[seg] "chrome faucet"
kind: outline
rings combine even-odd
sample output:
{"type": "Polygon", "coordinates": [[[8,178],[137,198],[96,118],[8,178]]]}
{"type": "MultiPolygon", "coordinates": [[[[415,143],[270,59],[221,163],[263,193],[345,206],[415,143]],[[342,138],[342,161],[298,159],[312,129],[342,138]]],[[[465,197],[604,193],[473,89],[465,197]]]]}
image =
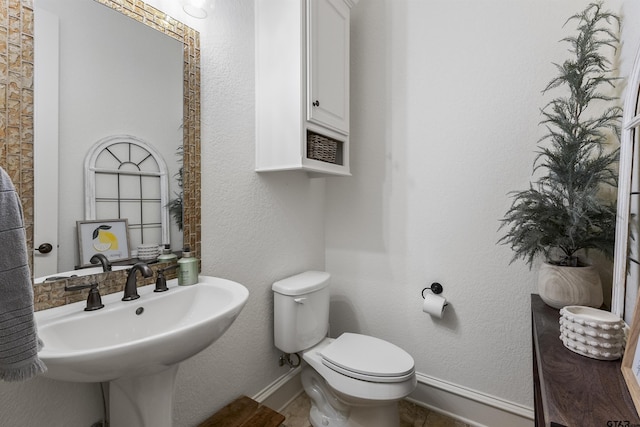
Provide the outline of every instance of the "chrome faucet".
{"type": "Polygon", "coordinates": [[[103,271],[104,272],[112,271],[112,267],[110,262],[105,255],[101,254],[96,254],[91,257],[90,262],[92,264],[96,264],[100,263],[102,265],[103,271]]]}
{"type": "Polygon", "coordinates": [[[137,291],[137,283],[136,272],[140,271],[143,277],[147,278],[153,276],[153,272],[151,268],[146,264],[142,262],[138,262],[132,266],[128,274],[124,290],[124,295],[122,299],[124,301],[129,301],[134,300],[139,298],[137,291]]]}

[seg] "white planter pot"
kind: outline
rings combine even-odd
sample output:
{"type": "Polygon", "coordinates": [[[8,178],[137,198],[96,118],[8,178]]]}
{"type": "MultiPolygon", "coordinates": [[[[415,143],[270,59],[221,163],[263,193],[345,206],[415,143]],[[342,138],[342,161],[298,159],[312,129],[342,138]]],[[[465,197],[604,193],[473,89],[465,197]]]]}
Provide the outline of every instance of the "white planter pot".
{"type": "Polygon", "coordinates": [[[541,298],[547,305],[559,309],[568,305],[579,305],[599,308],[603,302],[603,292],[600,277],[597,271],[593,266],[577,267],[556,266],[548,263],[543,263],[540,268],[538,279],[538,291],[541,298]]]}

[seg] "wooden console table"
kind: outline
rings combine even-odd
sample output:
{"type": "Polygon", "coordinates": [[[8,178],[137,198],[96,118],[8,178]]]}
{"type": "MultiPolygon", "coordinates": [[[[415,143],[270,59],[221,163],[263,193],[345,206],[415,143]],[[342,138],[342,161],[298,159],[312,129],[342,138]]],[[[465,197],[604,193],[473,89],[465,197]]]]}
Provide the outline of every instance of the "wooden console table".
{"type": "Polygon", "coordinates": [[[531,295],[532,316],[533,368],[535,411],[535,427],[548,426],[585,427],[627,427],[640,426],[640,421],[620,370],[621,360],[611,361],[602,361],[579,355],[565,348],[559,337],[559,310],[547,306],[537,294],[531,295]]]}

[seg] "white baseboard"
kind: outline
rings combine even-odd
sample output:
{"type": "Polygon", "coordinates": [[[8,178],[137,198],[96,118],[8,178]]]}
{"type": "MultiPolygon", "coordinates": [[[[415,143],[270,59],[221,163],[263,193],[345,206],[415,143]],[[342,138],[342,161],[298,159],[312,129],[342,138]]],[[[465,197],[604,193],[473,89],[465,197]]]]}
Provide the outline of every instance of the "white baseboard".
{"type": "Polygon", "coordinates": [[[512,402],[423,374],[417,372],[418,385],[414,391],[406,400],[464,422],[472,426],[483,427],[534,427],[534,412],[532,408],[512,402]]]}
{"type": "MultiPolygon", "coordinates": [[[[406,399],[413,403],[477,427],[532,427],[534,423],[534,413],[532,408],[515,403],[423,374],[416,373],[418,384],[415,391],[406,399]]],[[[301,366],[290,370],[254,396],[254,400],[272,409],[280,412],[303,391],[300,379],[301,366]]]]}
{"type": "Polygon", "coordinates": [[[291,369],[286,373],[252,397],[256,401],[276,411],[281,412],[292,401],[304,391],[301,383],[300,376],[302,366],[291,369]]]}

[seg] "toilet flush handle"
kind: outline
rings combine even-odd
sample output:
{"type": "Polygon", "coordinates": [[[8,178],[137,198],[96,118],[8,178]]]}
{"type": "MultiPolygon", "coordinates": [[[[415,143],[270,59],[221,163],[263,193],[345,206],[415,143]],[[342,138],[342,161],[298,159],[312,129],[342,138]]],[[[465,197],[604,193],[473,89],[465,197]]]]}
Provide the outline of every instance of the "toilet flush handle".
{"type": "Polygon", "coordinates": [[[300,298],[294,298],[294,302],[298,304],[304,304],[304,303],[306,300],[305,296],[300,298]]]}

